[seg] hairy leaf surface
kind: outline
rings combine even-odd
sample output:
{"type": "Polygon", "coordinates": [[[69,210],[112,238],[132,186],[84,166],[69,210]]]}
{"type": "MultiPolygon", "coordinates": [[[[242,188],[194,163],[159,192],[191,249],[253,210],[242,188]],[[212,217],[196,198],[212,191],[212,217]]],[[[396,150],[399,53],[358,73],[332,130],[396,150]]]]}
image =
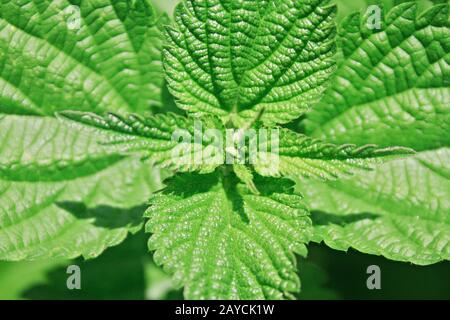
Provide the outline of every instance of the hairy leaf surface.
{"type": "Polygon", "coordinates": [[[96,257],[107,247],[120,243],[130,231],[137,231],[142,223],[143,204],[154,190],[161,187],[159,173],[150,161],[143,162],[135,156],[112,153],[97,142],[102,136],[97,132],[69,125],[51,117],[57,111],[68,109],[77,110],[127,112],[146,112],[154,105],[160,105],[160,87],[163,81],[159,19],[146,1],[117,1],[89,0],[80,2],[58,1],[15,1],[0,1],[0,260],[11,260],[50,258],[71,258],[81,255],[88,258],[96,257]]]}
{"type": "Polygon", "coordinates": [[[326,82],[334,69],[333,61],[335,28],[333,21],[336,10],[334,6],[329,6],[327,0],[236,1],[202,0],[185,0],[177,6],[175,12],[175,26],[168,28],[167,33],[169,40],[164,50],[165,68],[170,90],[177,99],[178,106],[193,114],[212,114],[226,119],[230,117],[239,126],[244,120],[253,118],[264,108],[264,113],[261,120],[267,124],[285,123],[298,117],[320,98],[326,82]]]}
{"type": "MultiPolygon", "coordinates": [[[[406,2],[410,2],[414,0],[354,0],[350,1],[346,0],[335,0],[333,1],[338,7],[338,14],[337,18],[340,20],[355,12],[365,12],[369,7],[373,5],[377,5],[386,9],[390,9],[396,5],[406,2]]],[[[415,0],[420,10],[426,9],[432,6],[433,4],[446,3],[447,0],[415,0]]]]}
{"type": "Polygon", "coordinates": [[[381,25],[381,30],[369,30],[366,26],[366,20],[357,14],[352,15],[345,20],[341,26],[340,35],[345,60],[341,62],[332,84],[320,104],[311,111],[306,122],[307,133],[322,139],[329,139],[336,143],[347,143],[351,136],[351,142],[358,144],[370,142],[385,146],[392,145],[395,136],[395,145],[408,146],[420,151],[439,147],[450,143],[447,125],[450,121],[450,96],[448,92],[450,75],[450,30],[448,5],[438,5],[419,16],[416,4],[407,2],[392,9],[381,25]]]}
{"type": "Polygon", "coordinates": [[[151,105],[160,105],[160,94],[164,76],[160,57],[162,42],[158,17],[151,6],[145,0],[129,1],[90,0],[76,1],[13,1],[0,1],[0,111],[5,113],[43,115],[52,115],[56,110],[71,109],[90,111],[116,111],[141,112],[149,109],[151,105]]]}
{"type": "Polygon", "coordinates": [[[305,177],[317,178],[323,180],[335,179],[341,176],[350,174],[357,169],[367,169],[374,165],[375,163],[385,161],[395,156],[411,154],[414,150],[398,147],[380,148],[375,145],[356,146],[352,144],[338,145],[323,142],[306,136],[287,129],[279,129],[279,148],[275,148],[269,152],[260,151],[253,166],[257,172],[265,176],[274,176],[276,177],[285,176],[293,178],[305,177]]]}
{"type": "Polygon", "coordinates": [[[94,114],[78,112],[63,112],[62,116],[95,129],[101,135],[96,142],[101,145],[115,155],[135,153],[149,157],[163,167],[182,172],[198,171],[202,173],[209,173],[222,164],[224,155],[221,146],[213,143],[205,136],[209,129],[216,129],[223,133],[223,127],[219,119],[212,117],[200,119],[188,118],[170,113],[144,117],[133,115],[121,116],[110,114],[102,117],[94,114]]]}
{"type": "Polygon", "coordinates": [[[323,241],[333,249],[344,250],[352,247],[362,252],[384,256],[390,259],[424,265],[450,259],[450,168],[449,163],[450,151],[447,147],[433,151],[424,152],[412,158],[395,161],[381,165],[373,171],[359,175],[347,180],[335,181],[326,183],[304,180],[298,184],[299,190],[304,193],[312,210],[321,210],[313,214],[315,230],[314,241],[323,241]]]}
{"type": "Polygon", "coordinates": [[[156,263],[164,265],[165,270],[174,274],[175,282],[185,286],[184,294],[187,299],[248,299],[281,298],[299,290],[300,283],[296,273],[296,259],[293,253],[306,254],[304,242],[308,241],[310,224],[307,210],[300,196],[292,193],[292,186],[288,181],[257,177],[255,183],[261,195],[252,194],[247,187],[233,176],[220,177],[217,173],[206,175],[187,174],[176,176],[163,193],[152,196],[149,209],[146,214],[150,219],[146,226],[147,231],[153,233],[149,241],[149,248],[156,251],[154,257],[156,263]]]}
{"type": "Polygon", "coordinates": [[[127,232],[139,230],[142,222],[143,204],[154,189],[160,188],[159,172],[150,161],[143,164],[139,158],[109,154],[98,146],[96,137],[86,131],[70,127],[54,118],[8,115],[0,119],[0,260],[13,260],[47,258],[71,258],[81,255],[90,258],[97,256],[108,246],[120,243],[126,236],[127,232]]]}
{"type": "Polygon", "coordinates": [[[324,183],[304,180],[299,183],[299,188],[306,194],[314,213],[316,241],[323,241],[335,249],[346,250],[351,246],[362,252],[386,256],[391,259],[422,264],[428,264],[449,259],[449,218],[450,206],[448,134],[450,121],[449,96],[448,90],[449,56],[448,6],[435,6],[418,18],[416,6],[410,3],[394,7],[382,24],[383,30],[372,32],[364,28],[364,18],[360,21],[357,15],[350,16],[343,24],[341,35],[345,55],[332,86],[317,109],[311,112],[306,126],[307,132],[336,143],[343,141],[358,143],[378,142],[382,145],[404,145],[420,151],[417,156],[380,165],[372,172],[362,173],[350,179],[324,183]]]}

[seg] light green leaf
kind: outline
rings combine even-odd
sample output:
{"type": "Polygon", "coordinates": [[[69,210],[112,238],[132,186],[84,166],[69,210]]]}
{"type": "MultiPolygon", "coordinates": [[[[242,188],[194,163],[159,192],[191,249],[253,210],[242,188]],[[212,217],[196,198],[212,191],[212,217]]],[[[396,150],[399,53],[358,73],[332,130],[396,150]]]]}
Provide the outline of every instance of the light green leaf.
{"type": "Polygon", "coordinates": [[[116,156],[122,154],[137,154],[150,158],[162,167],[181,172],[199,171],[201,173],[209,173],[213,171],[220,165],[224,163],[223,147],[204,137],[208,129],[216,129],[221,133],[224,129],[219,119],[212,117],[200,119],[183,117],[172,113],[143,117],[135,115],[120,116],[112,114],[108,114],[103,117],[94,114],[68,111],[61,113],[63,117],[88,126],[85,130],[92,128],[99,133],[97,143],[116,156]]]}
{"type": "Polygon", "coordinates": [[[255,1],[184,0],[175,10],[175,26],[167,29],[168,42],[164,50],[164,62],[169,88],[177,100],[178,105],[192,114],[199,115],[210,114],[227,119],[231,119],[238,127],[264,110],[261,120],[266,124],[285,123],[297,118],[321,97],[325,85],[334,69],[333,55],[335,30],[333,21],[336,8],[328,5],[328,0],[274,0],[255,1]]]}
{"type": "Polygon", "coordinates": [[[277,180],[269,178],[255,177],[255,183],[261,194],[255,195],[233,175],[222,176],[215,173],[207,175],[188,174],[176,176],[163,193],[153,195],[146,216],[150,218],[146,226],[146,231],[153,233],[149,241],[149,249],[156,250],[154,257],[156,263],[163,264],[166,271],[174,274],[174,280],[179,286],[184,285],[184,294],[186,299],[248,299],[281,298],[299,290],[300,283],[296,273],[296,259],[293,253],[306,254],[305,242],[309,240],[310,224],[307,210],[300,196],[292,193],[292,186],[287,180],[277,180]]]}
{"type": "Polygon", "coordinates": [[[369,6],[374,5],[379,5],[386,9],[390,9],[396,5],[406,2],[414,2],[418,5],[420,10],[426,9],[432,6],[433,4],[446,3],[447,0],[351,0],[353,1],[345,0],[333,0],[333,4],[335,2],[338,8],[338,13],[337,17],[339,21],[347,16],[356,12],[365,12],[369,6]]]}
{"type": "Polygon", "coordinates": [[[324,183],[307,180],[301,181],[298,185],[299,190],[304,193],[312,210],[321,210],[313,214],[315,232],[314,240],[318,242],[323,241],[333,249],[344,250],[352,247],[362,252],[384,256],[390,259],[424,265],[450,259],[450,168],[449,163],[450,149],[444,148],[433,151],[424,152],[413,158],[394,161],[380,166],[374,171],[359,175],[351,179],[324,183]]]}
{"type": "MultiPolygon", "coordinates": [[[[346,17],[346,16],[358,11],[362,11],[367,9],[371,5],[377,4],[377,5],[381,4],[385,9],[391,8],[396,5],[404,2],[415,1],[413,0],[351,0],[353,1],[345,0],[334,0],[331,2],[336,4],[338,9],[337,12],[337,20],[339,21],[346,17]]],[[[181,0],[153,0],[151,1],[155,6],[155,7],[171,15],[175,7],[181,0]]],[[[428,8],[434,4],[444,3],[448,0],[416,0],[416,1],[420,8],[428,8]]]]}
{"type": "Polygon", "coordinates": [[[342,42],[349,44],[343,47],[346,56],[339,68],[336,79],[320,105],[310,115],[306,125],[307,131],[317,137],[325,137],[335,143],[345,142],[359,143],[378,142],[382,145],[406,145],[422,152],[415,157],[377,166],[374,172],[362,173],[351,179],[325,183],[304,180],[298,186],[306,195],[312,209],[319,211],[314,214],[316,235],[314,240],[323,241],[335,249],[346,250],[351,247],[366,253],[382,255],[392,259],[420,264],[429,264],[449,258],[449,222],[450,202],[448,134],[450,121],[448,82],[449,69],[448,22],[448,6],[435,6],[418,18],[415,5],[410,3],[393,8],[383,24],[383,30],[370,32],[358,21],[357,16],[351,16],[343,23],[342,42]]]}
{"type": "Polygon", "coordinates": [[[339,143],[351,142],[356,144],[375,143],[382,146],[399,145],[411,147],[418,151],[433,149],[450,143],[447,125],[450,121],[450,97],[448,89],[450,85],[450,54],[448,5],[435,6],[419,17],[415,3],[407,3],[394,8],[383,21],[381,30],[369,30],[357,14],[349,17],[342,24],[340,35],[345,60],[341,62],[333,82],[321,103],[316,106],[308,116],[306,123],[307,133],[319,138],[339,143]]]}
{"type": "Polygon", "coordinates": [[[250,169],[250,168],[244,165],[240,164],[233,164],[233,170],[238,179],[244,183],[245,183],[249,190],[253,192],[255,194],[259,194],[259,192],[256,187],[253,181],[253,174],[250,169]]]}
{"type": "Polygon", "coordinates": [[[142,206],[153,191],[161,187],[159,172],[149,160],[144,162],[135,156],[115,154],[96,142],[103,137],[97,132],[51,118],[54,112],[67,109],[100,112],[107,110],[117,112],[148,112],[152,106],[160,105],[160,88],[163,82],[163,72],[161,60],[161,36],[158,17],[146,1],[121,1],[88,0],[80,2],[58,1],[1,1],[0,6],[0,259],[12,260],[48,258],[71,258],[81,255],[87,258],[97,257],[106,247],[120,243],[130,231],[135,232],[142,224],[141,213],[145,210],[142,206]]]}
{"type": "Polygon", "coordinates": [[[161,87],[164,79],[161,58],[161,32],[158,23],[159,19],[152,7],[145,0],[131,1],[88,0],[78,1],[14,1],[0,2],[0,112],[16,114],[51,115],[57,110],[72,109],[90,111],[117,111],[139,112],[150,110],[151,105],[160,106],[161,87]]]}
{"type": "MultiPolygon", "coordinates": [[[[367,169],[377,163],[391,159],[396,156],[412,154],[414,151],[407,148],[396,147],[380,148],[375,145],[365,145],[359,147],[353,144],[337,145],[310,138],[302,134],[283,128],[279,130],[279,146],[271,149],[267,148],[267,152],[263,149],[259,150],[253,164],[256,171],[261,175],[277,177],[284,176],[292,178],[309,177],[325,180],[335,179],[341,176],[351,174],[358,169],[367,169]]],[[[272,140],[266,144],[273,145],[272,140]]]]}
{"type": "Polygon", "coordinates": [[[161,187],[159,172],[150,161],[142,163],[140,159],[135,157],[125,157],[109,154],[97,144],[96,137],[84,130],[79,130],[53,118],[9,115],[0,119],[0,260],[14,260],[48,258],[73,258],[79,255],[89,258],[97,257],[106,247],[118,244],[124,239],[129,231],[135,232],[141,228],[142,220],[143,204],[153,191],[161,187]]]}

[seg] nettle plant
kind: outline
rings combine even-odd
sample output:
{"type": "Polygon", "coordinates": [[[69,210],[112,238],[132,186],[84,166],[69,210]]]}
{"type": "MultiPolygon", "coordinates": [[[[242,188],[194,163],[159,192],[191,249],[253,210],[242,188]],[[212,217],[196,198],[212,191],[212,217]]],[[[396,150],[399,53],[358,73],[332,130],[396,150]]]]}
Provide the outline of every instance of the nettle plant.
{"type": "Polygon", "coordinates": [[[148,245],[156,262],[171,274],[187,299],[271,299],[290,298],[300,290],[296,255],[306,256],[308,241],[323,242],[340,251],[352,247],[360,251],[423,265],[450,259],[449,149],[449,113],[450,40],[448,5],[436,5],[419,14],[415,3],[400,4],[384,15],[378,29],[369,28],[368,15],[351,14],[336,28],[336,7],[325,0],[183,0],[176,8],[173,19],[158,15],[146,1],[85,1],[3,1],[0,5],[0,259],[14,261],[26,259],[96,257],[108,247],[121,243],[128,233],[142,229],[142,204],[149,200],[145,228],[151,235],[148,245]],[[244,131],[277,131],[276,147],[250,152],[244,131]],[[231,140],[242,148],[214,143],[212,137],[180,143],[174,136],[181,131],[193,136],[202,135],[211,128],[225,136],[230,129],[238,130],[231,140]],[[172,96],[180,111],[166,113],[172,96]],[[232,155],[237,161],[223,161],[233,150],[232,155]],[[219,156],[220,161],[209,161],[211,155],[219,156]]]}

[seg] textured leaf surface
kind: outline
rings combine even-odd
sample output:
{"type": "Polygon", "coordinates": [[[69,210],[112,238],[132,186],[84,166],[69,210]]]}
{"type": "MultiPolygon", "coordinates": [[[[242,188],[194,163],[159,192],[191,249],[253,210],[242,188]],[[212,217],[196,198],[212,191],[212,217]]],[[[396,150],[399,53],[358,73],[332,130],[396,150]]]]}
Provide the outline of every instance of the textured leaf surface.
{"type": "Polygon", "coordinates": [[[320,98],[326,82],[334,69],[333,61],[335,28],[333,22],[336,9],[325,0],[238,1],[202,0],[186,0],[179,4],[175,11],[175,26],[167,31],[169,41],[164,50],[165,67],[169,86],[180,107],[194,114],[211,114],[225,118],[231,115],[234,122],[240,124],[244,119],[253,118],[263,109],[265,110],[261,120],[267,124],[288,122],[296,118],[320,98]]]}
{"type": "Polygon", "coordinates": [[[307,132],[319,138],[330,140],[337,143],[347,143],[351,136],[351,143],[364,144],[368,141],[385,146],[392,145],[391,137],[395,137],[395,144],[411,147],[418,151],[427,150],[450,144],[449,136],[446,124],[450,122],[450,96],[448,92],[450,75],[450,54],[448,6],[444,5],[435,6],[419,17],[415,3],[407,3],[394,8],[386,17],[381,30],[367,30],[364,17],[360,20],[358,15],[352,15],[343,22],[340,33],[345,60],[340,64],[334,80],[321,103],[309,115],[306,124],[307,132]]]}
{"type": "Polygon", "coordinates": [[[149,157],[163,167],[182,172],[199,171],[203,173],[209,173],[223,163],[224,152],[221,147],[204,138],[208,129],[225,130],[218,118],[206,118],[200,119],[188,118],[171,113],[145,117],[140,117],[136,115],[118,116],[110,113],[103,117],[93,114],[69,111],[62,113],[64,117],[95,129],[101,135],[96,142],[114,155],[135,153],[149,157]]]}
{"type": "MultiPolygon", "coordinates": [[[[270,152],[258,152],[258,156],[255,161],[254,167],[257,172],[265,176],[285,176],[293,178],[304,177],[318,178],[322,180],[336,179],[340,176],[350,174],[357,169],[368,169],[376,163],[387,160],[397,155],[406,155],[414,152],[410,149],[398,147],[380,148],[375,145],[367,145],[359,147],[351,144],[339,145],[331,144],[320,141],[295,132],[288,129],[279,129],[279,148],[275,148],[271,150],[267,148],[270,152]]],[[[272,141],[268,144],[272,145],[272,141]]]]}
{"type": "Polygon", "coordinates": [[[339,69],[334,83],[318,107],[311,114],[306,126],[307,132],[335,143],[343,141],[357,143],[378,142],[383,145],[404,145],[422,151],[416,157],[397,161],[378,166],[375,171],[357,175],[351,179],[324,183],[304,180],[298,186],[306,194],[313,210],[319,211],[314,214],[316,225],[316,241],[323,241],[334,248],[344,250],[353,247],[363,252],[386,256],[392,259],[420,264],[428,264],[449,258],[449,161],[448,142],[449,122],[448,63],[449,59],[448,34],[448,8],[444,6],[435,6],[418,19],[414,4],[404,4],[393,9],[386,19],[380,32],[371,33],[360,24],[356,16],[352,16],[343,24],[342,43],[347,43],[346,56],[339,69]],[[375,47],[380,52],[379,56],[375,54],[375,47]],[[369,63],[368,53],[374,60],[369,63]],[[352,101],[347,94],[357,98],[352,101]],[[392,61],[398,61],[396,66],[392,65],[392,61]]]}
{"type": "Polygon", "coordinates": [[[423,265],[450,259],[450,168],[449,163],[450,151],[447,147],[434,151],[423,152],[414,158],[399,160],[379,166],[376,170],[345,180],[322,183],[305,180],[299,183],[299,188],[305,195],[312,210],[321,210],[313,214],[315,229],[314,241],[323,241],[331,247],[340,250],[347,250],[350,246],[362,252],[386,256],[390,259],[411,262],[423,265]]]}
{"type": "MultiPolygon", "coordinates": [[[[337,4],[338,10],[338,14],[337,18],[339,21],[351,14],[358,12],[365,12],[372,5],[380,5],[386,10],[390,9],[396,5],[407,2],[415,1],[414,0],[354,0],[350,1],[346,0],[335,0],[332,2],[337,4]]],[[[447,0],[415,0],[420,10],[424,10],[432,6],[433,4],[446,3],[447,0]]]]}
{"type": "Polygon", "coordinates": [[[276,180],[258,177],[254,181],[262,195],[255,195],[233,176],[221,177],[215,173],[207,175],[195,175],[191,174],[176,176],[163,193],[152,196],[147,214],[150,219],[146,226],[147,231],[153,233],[149,241],[149,248],[156,251],[154,257],[156,263],[164,265],[165,270],[174,274],[175,282],[185,286],[184,294],[187,299],[248,299],[281,298],[299,290],[300,283],[296,273],[296,260],[294,252],[304,255],[306,251],[304,244],[309,238],[310,221],[301,197],[292,193],[292,185],[285,180],[276,180]]]}
{"type": "Polygon", "coordinates": [[[73,109],[91,111],[148,111],[151,105],[159,105],[163,74],[161,59],[161,33],[158,26],[158,18],[151,6],[144,0],[130,1],[88,0],[84,1],[11,1],[1,0],[0,6],[0,112],[18,114],[51,115],[56,111],[64,109],[73,109]]]}
{"type": "Polygon", "coordinates": [[[160,104],[160,87],[163,81],[160,32],[156,14],[146,1],[87,1],[82,2],[56,1],[0,1],[0,259],[13,260],[59,257],[70,258],[82,255],[88,258],[96,257],[107,247],[120,243],[129,231],[136,231],[141,225],[142,204],[146,202],[151,192],[160,187],[159,171],[155,170],[151,162],[142,162],[137,157],[114,154],[96,142],[101,138],[100,133],[69,125],[49,116],[66,109],[95,111],[140,112],[149,111],[151,106],[160,104]]]}
{"type": "Polygon", "coordinates": [[[141,225],[142,205],[154,190],[160,187],[159,171],[149,162],[142,163],[139,158],[118,156],[109,154],[99,148],[95,137],[83,130],[77,130],[53,118],[42,118],[30,116],[11,116],[4,116],[0,121],[0,260],[13,260],[47,258],[71,258],[81,255],[90,258],[97,256],[108,246],[118,244],[125,238],[128,231],[137,231],[141,225]]]}

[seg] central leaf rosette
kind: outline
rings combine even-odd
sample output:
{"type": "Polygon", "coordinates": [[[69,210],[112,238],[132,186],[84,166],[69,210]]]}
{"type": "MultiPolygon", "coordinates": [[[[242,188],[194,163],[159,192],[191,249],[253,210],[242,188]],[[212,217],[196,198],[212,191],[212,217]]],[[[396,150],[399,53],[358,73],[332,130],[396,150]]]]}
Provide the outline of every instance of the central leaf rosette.
{"type": "Polygon", "coordinates": [[[393,156],[413,152],[403,148],[379,148],[375,146],[335,145],[313,139],[281,126],[300,116],[319,100],[334,69],[335,7],[324,0],[184,0],[175,9],[175,24],[166,28],[167,40],[163,52],[167,83],[177,103],[188,115],[161,114],[148,117],[109,115],[104,117],[82,113],[64,113],[65,117],[86,124],[100,132],[108,132],[100,142],[106,153],[138,153],[177,173],[162,192],[151,198],[146,230],[152,233],[148,246],[155,251],[155,260],[174,276],[177,283],[184,286],[186,298],[251,299],[291,297],[300,287],[294,253],[306,255],[305,243],[310,240],[311,222],[302,196],[295,192],[292,181],[304,177],[324,179],[334,179],[357,168],[367,168],[373,163],[393,156]]]}

